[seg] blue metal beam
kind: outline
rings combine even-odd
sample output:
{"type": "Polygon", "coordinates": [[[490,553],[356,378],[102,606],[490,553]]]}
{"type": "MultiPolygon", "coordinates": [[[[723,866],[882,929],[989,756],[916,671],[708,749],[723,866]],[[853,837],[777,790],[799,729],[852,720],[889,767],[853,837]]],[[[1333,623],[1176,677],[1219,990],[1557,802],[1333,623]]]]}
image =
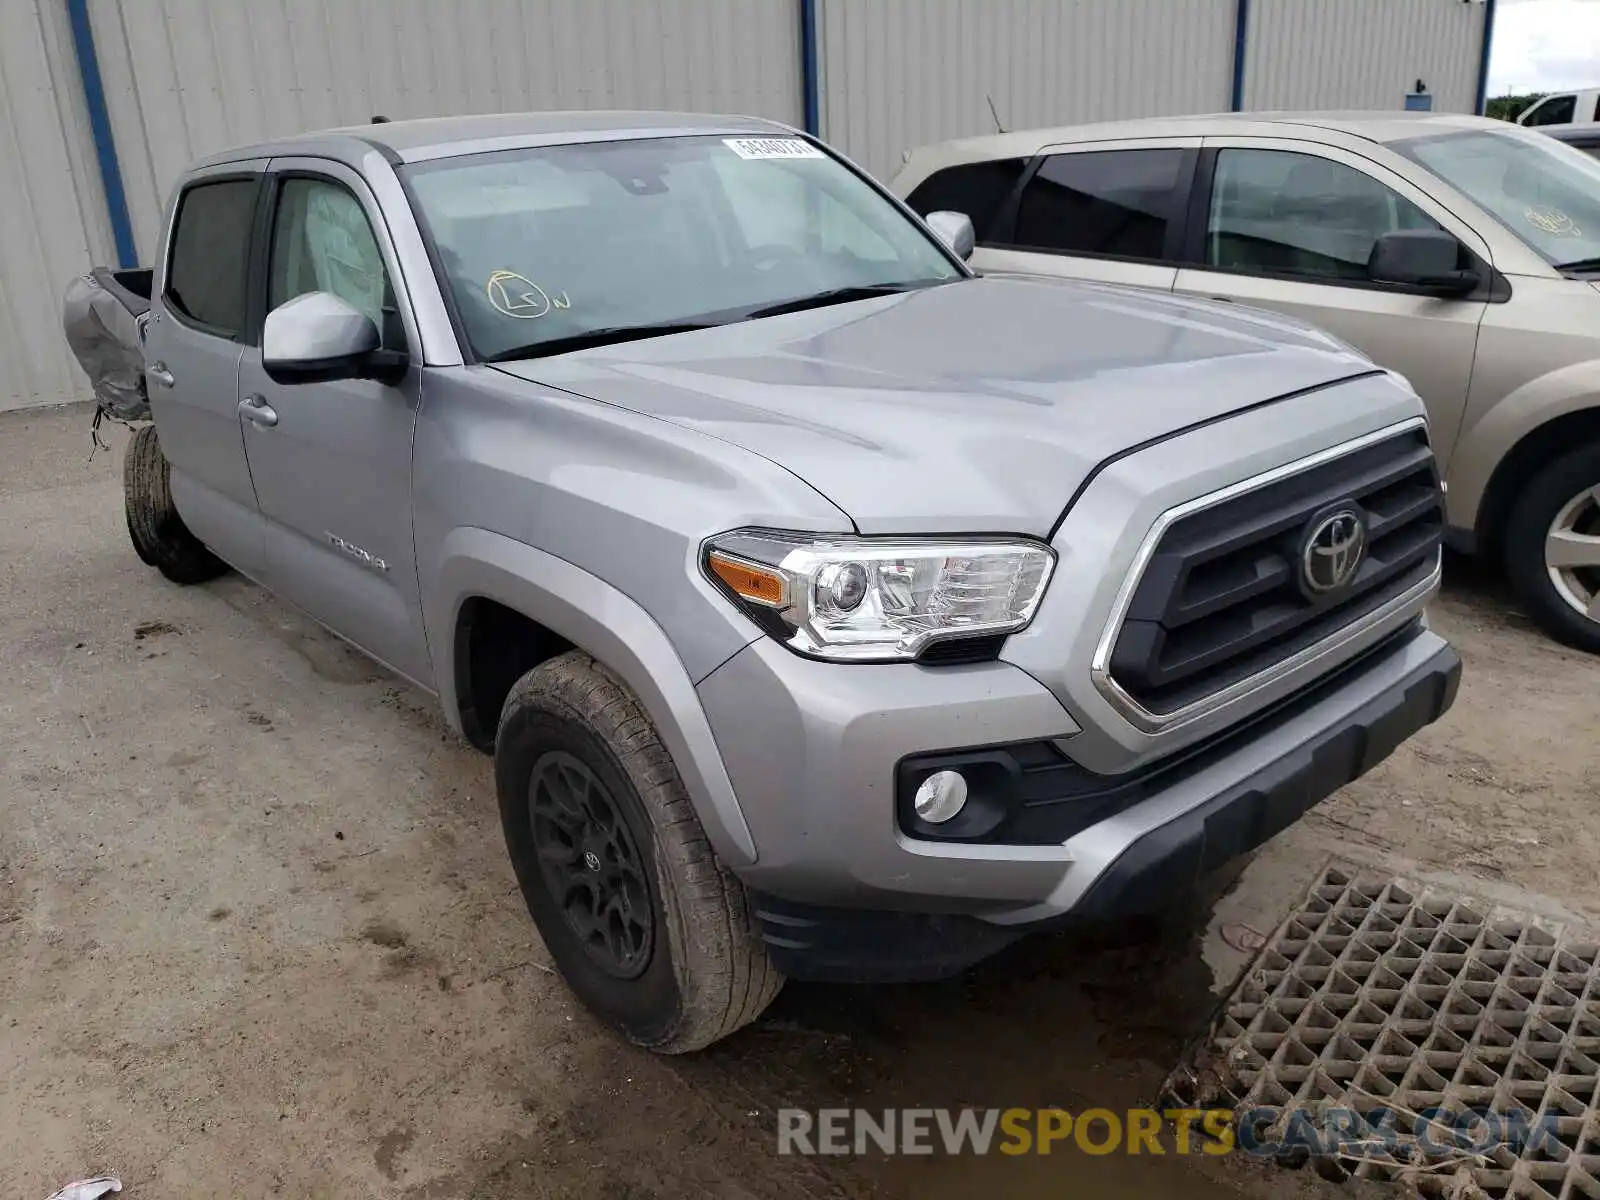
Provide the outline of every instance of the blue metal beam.
{"type": "Polygon", "coordinates": [[[1235,112],[1242,111],[1246,78],[1246,64],[1248,41],[1249,0],[1236,0],[1235,31],[1231,101],[1231,110],[1235,112]]]}
{"type": "Polygon", "coordinates": [[[1476,112],[1480,115],[1486,114],[1487,95],[1491,61],[1492,40],[1496,10],[1496,0],[1485,0],[1484,9],[1484,20],[1476,101],[1476,112]]]}
{"type": "Polygon", "coordinates": [[[799,0],[801,76],[805,130],[813,136],[820,136],[820,87],[816,13],[817,0],[799,0]]]}
{"type": "Polygon", "coordinates": [[[66,0],[66,4],[77,61],[119,266],[130,267],[137,265],[136,250],[130,217],[102,82],[86,0],[66,0]]]}

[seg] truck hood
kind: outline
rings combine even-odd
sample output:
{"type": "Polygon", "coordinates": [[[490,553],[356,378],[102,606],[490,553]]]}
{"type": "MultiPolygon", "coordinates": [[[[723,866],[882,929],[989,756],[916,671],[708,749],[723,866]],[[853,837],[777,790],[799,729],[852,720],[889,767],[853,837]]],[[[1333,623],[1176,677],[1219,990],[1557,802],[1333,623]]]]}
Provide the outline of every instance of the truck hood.
{"type": "Polygon", "coordinates": [[[804,480],[844,511],[862,533],[1007,532],[1046,536],[1083,481],[1100,463],[1122,451],[1293,392],[1368,373],[1374,365],[1344,344],[1305,325],[1261,312],[1132,289],[1017,277],[990,276],[898,295],[498,366],[511,374],[703,432],[767,458],[804,480]]]}

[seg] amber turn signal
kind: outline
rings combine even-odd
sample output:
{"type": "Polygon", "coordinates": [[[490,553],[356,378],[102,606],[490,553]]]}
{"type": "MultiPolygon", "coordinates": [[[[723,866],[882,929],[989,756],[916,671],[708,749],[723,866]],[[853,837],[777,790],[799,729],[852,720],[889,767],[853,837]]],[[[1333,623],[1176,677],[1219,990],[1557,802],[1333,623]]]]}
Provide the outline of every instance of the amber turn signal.
{"type": "Polygon", "coordinates": [[[768,607],[781,608],[786,604],[785,578],[774,570],[712,550],[706,562],[712,574],[743,600],[768,607]]]}

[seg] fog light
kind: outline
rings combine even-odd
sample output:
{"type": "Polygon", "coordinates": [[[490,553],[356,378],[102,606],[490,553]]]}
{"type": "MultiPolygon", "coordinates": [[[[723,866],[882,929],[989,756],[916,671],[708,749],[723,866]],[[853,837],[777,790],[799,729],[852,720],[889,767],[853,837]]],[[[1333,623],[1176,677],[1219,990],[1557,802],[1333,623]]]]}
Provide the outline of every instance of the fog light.
{"type": "Polygon", "coordinates": [[[919,785],[914,797],[913,806],[918,817],[930,823],[939,824],[949,821],[959,814],[966,802],[968,794],[967,782],[959,772],[952,770],[941,770],[932,774],[919,785]]]}

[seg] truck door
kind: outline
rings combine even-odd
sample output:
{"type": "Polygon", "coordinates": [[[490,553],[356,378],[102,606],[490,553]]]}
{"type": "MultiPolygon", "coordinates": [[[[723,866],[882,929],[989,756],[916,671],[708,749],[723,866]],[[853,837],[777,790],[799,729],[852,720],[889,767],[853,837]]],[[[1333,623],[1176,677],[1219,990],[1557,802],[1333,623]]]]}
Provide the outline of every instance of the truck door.
{"type": "MultiPolygon", "coordinates": [[[[415,364],[396,386],[367,379],[279,384],[264,373],[258,331],[242,356],[238,415],[263,520],[269,586],[337,633],[421,685],[432,687],[432,672],[423,627],[412,534],[411,451],[421,372],[415,364]]],[[[273,159],[267,185],[267,201],[263,315],[307,292],[330,292],[373,319],[390,349],[406,349],[420,363],[415,325],[381,211],[359,173],[325,159],[273,159]]]]}
{"type": "Polygon", "coordinates": [[[202,542],[239,570],[258,576],[264,565],[264,543],[238,415],[238,375],[245,334],[247,279],[252,233],[266,161],[260,160],[216,167],[189,177],[175,198],[163,254],[158,262],[145,348],[147,384],[161,449],[171,465],[171,490],[183,521],[202,542]]]}

